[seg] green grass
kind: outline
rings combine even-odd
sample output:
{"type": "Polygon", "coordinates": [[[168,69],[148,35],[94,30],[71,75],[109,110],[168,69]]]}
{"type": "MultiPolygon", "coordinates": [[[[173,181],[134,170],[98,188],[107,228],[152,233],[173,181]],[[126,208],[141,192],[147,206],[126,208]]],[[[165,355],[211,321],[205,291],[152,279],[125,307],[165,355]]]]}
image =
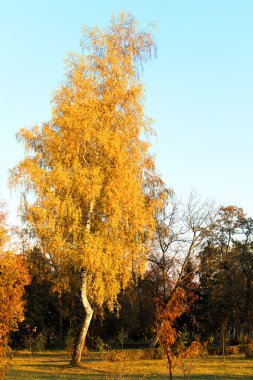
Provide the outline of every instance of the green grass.
{"type": "MultiPolygon", "coordinates": [[[[30,380],[55,379],[81,379],[85,380],[114,379],[155,379],[168,379],[168,372],[164,360],[138,360],[131,362],[127,361],[121,362],[110,362],[106,360],[102,360],[100,353],[90,353],[80,368],[72,368],[68,367],[69,357],[64,351],[48,351],[44,353],[31,355],[27,352],[17,352],[11,361],[11,365],[4,379],[13,380],[25,379],[30,380]]],[[[194,380],[237,380],[235,379],[249,380],[253,379],[253,359],[245,359],[243,355],[225,357],[227,358],[223,362],[222,357],[215,356],[211,357],[206,357],[185,361],[184,364],[175,369],[175,380],[191,379],[194,380]]]]}

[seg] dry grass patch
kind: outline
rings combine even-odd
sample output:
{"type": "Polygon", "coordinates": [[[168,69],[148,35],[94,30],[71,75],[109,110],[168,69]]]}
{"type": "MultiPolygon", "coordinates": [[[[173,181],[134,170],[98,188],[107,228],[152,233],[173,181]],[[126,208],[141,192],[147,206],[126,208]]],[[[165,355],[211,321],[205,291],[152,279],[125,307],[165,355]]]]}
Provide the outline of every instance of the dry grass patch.
{"type": "MultiPolygon", "coordinates": [[[[159,359],[155,360],[142,359],[131,361],[127,360],[118,362],[113,362],[105,359],[101,361],[101,355],[98,353],[89,353],[84,364],[79,368],[71,368],[68,366],[69,360],[69,355],[62,351],[55,351],[32,355],[28,352],[23,351],[16,354],[12,361],[11,366],[4,379],[10,380],[25,379],[25,380],[68,379],[74,379],[93,380],[106,379],[111,380],[122,379],[126,380],[131,379],[151,379],[156,380],[161,379],[168,379],[168,371],[164,361],[159,359]]],[[[253,380],[253,360],[237,355],[239,356],[229,356],[223,362],[222,357],[202,357],[197,359],[184,361],[183,366],[179,366],[175,371],[175,380],[185,380],[189,379],[196,380],[237,380],[235,379],[249,380],[253,380]]]]}

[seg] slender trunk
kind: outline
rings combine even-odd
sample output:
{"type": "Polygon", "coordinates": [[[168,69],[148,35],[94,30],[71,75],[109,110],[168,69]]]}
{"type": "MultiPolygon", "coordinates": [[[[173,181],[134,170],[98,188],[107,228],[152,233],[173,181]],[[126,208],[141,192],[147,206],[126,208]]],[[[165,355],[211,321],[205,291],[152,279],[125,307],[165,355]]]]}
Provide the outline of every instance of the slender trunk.
{"type": "Polygon", "coordinates": [[[163,267],[162,271],[163,279],[163,294],[164,300],[163,300],[166,304],[167,300],[166,295],[166,279],[165,264],[165,252],[163,252],[163,267]]]}
{"type": "Polygon", "coordinates": [[[84,318],[79,336],[77,341],[75,345],[74,351],[70,363],[71,366],[78,366],[81,362],[82,351],[85,344],[85,342],[88,330],[92,317],[93,313],[93,309],[91,307],[87,297],[87,292],[86,275],[84,270],[82,270],[81,273],[81,298],[85,313],[85,317],[84,318]]]}
{"type": "MultiPolygon", "coordinates": [[[[82,267],[80,275],[81,277],[81,299],[85,313],[85,315],[77,342],[76,342],[70,363],[71,366],[78,366],[81,362],[82,351],[84,347],[87,334],[88,330],[93,314],[93,310],[88,300],[87,293],[87,283],[86,272],[82,267]]],[[[91,225],[91,221],[94,205],[94,201],[91,201],[87,217],[86,226],[86,232],[90,232],[91,225]]]]}
{"type": "Polygon", "coordinates": [[[168,358],[169,372],[169,376],[170,380],[173,380],[172,369],[172,361],[170,357],[169,356],[168,354],[168,358]]]}
{"type": "Polygon", "coordinates": [[[225,360],[226,346],[225,338],[226,328],[226,322],[222,322],[221,331],[222,351],[223,360],[225,360]]]}
{"type": "Polygon", "coordinates": [[[64,339],[63,323],[63,317],[61,313],[59,315],[58,325],[59,331],[59,340],[61,347],[63,347],[64,339]]]}
{"type": "Polygon", "coordinates": [[[250,323],[250,314],[251,296],[251,280],[247,275],[246,284],[246,293],[245,302],[244,323],[244,327],[246,331],[246,333],[249,333],[251,328],[250,323]]]}

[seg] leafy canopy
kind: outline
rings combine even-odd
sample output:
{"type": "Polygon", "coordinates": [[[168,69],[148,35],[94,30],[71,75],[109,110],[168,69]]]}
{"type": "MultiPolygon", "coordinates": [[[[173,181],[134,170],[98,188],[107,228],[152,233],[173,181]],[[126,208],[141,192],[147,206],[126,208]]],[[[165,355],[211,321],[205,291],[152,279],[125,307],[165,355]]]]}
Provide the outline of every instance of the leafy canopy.
{"type": "Polygon", "coordinates": [[[152,231],[154,211],[159,202],[159,186],[161,182],[155,173],[153,160],[148,153],[149,144],[142,138],[151,131],[150,125],[151,121],[145,116],[143,101],[143,86],[138,77],[137,72],[145,60],[151,57],[155,50],[155,45],[150,33],[139,31],[136,21],[131,15],[122,14],[117,18],[112,18],[109,30],[102,31],[98,28],[85,29],[82,41],[84,54],[71,54],[67,61],[67,80],[55,94],[53,101],[52,120],[40,126],[35,126],[31,130],[21,129],[17,138],[25,144],[27,155],[12,171],[12,182],[21,184],[26,192],[32,193],[32,198],[25,197],[22,205],[24,217],[38,241],[49,256],[55,272],[56,287],[60,292],[70,284],[71,278],[67,276],[69,267],[83,268],[87,274],[89,300],[99,306],[106,304],[112,309],[120,288],[125,287],[130,278],[131,270],[142,271],[145,258],[145,250],[142,246],[152,231]]]}

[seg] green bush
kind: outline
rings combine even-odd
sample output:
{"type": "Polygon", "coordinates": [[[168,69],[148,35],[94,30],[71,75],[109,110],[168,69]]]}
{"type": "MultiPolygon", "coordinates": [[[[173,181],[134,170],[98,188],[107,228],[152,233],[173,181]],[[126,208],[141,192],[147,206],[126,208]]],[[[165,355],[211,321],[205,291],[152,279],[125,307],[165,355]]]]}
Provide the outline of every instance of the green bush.
{"type": "Polygon", "coordinates": [[[75,342],[75,337],[72,335],[68,333],[67,334],[65,340],[65,341],[64,345],[67,353],[69,354],[73,353],[75,342]]]}
{"type": "Polygon", "coordinates": [[[119,341],[121,345],[121,346],[122,351],[124,347],[124,343],[127,341],[128,337],[128,332],[124,330],[123,326],[119,331],[117,336],[117,340],[119,341]]]}
{"type": "Polygon", "coordinates": [[[104,342],[102,338],[98,336],[94,339],[95,341],[96,347],[101,353],[110,349],[110,346],[105,342],[104,342]]]}
{"type": "Polygon", "coordinates": [[[47,331],[45,330],[40,331],[42,332],[38,332],[37,327],[33,327],[27,324],[26,327],[26,331],[24,335],[24,340],[26,348],[28,348],[31,353],[37,352],[41,352],[45,351],[45,349],[47,338],[47,331]]]}
{"type": "Polygon", "coordinates": [[[34,338],[32,343],[31,350],[33,353],[36,352],[44,352],[45,350],[46,343],[47,337],[47,333],[44,331],[42,331],[34,338]]]}

